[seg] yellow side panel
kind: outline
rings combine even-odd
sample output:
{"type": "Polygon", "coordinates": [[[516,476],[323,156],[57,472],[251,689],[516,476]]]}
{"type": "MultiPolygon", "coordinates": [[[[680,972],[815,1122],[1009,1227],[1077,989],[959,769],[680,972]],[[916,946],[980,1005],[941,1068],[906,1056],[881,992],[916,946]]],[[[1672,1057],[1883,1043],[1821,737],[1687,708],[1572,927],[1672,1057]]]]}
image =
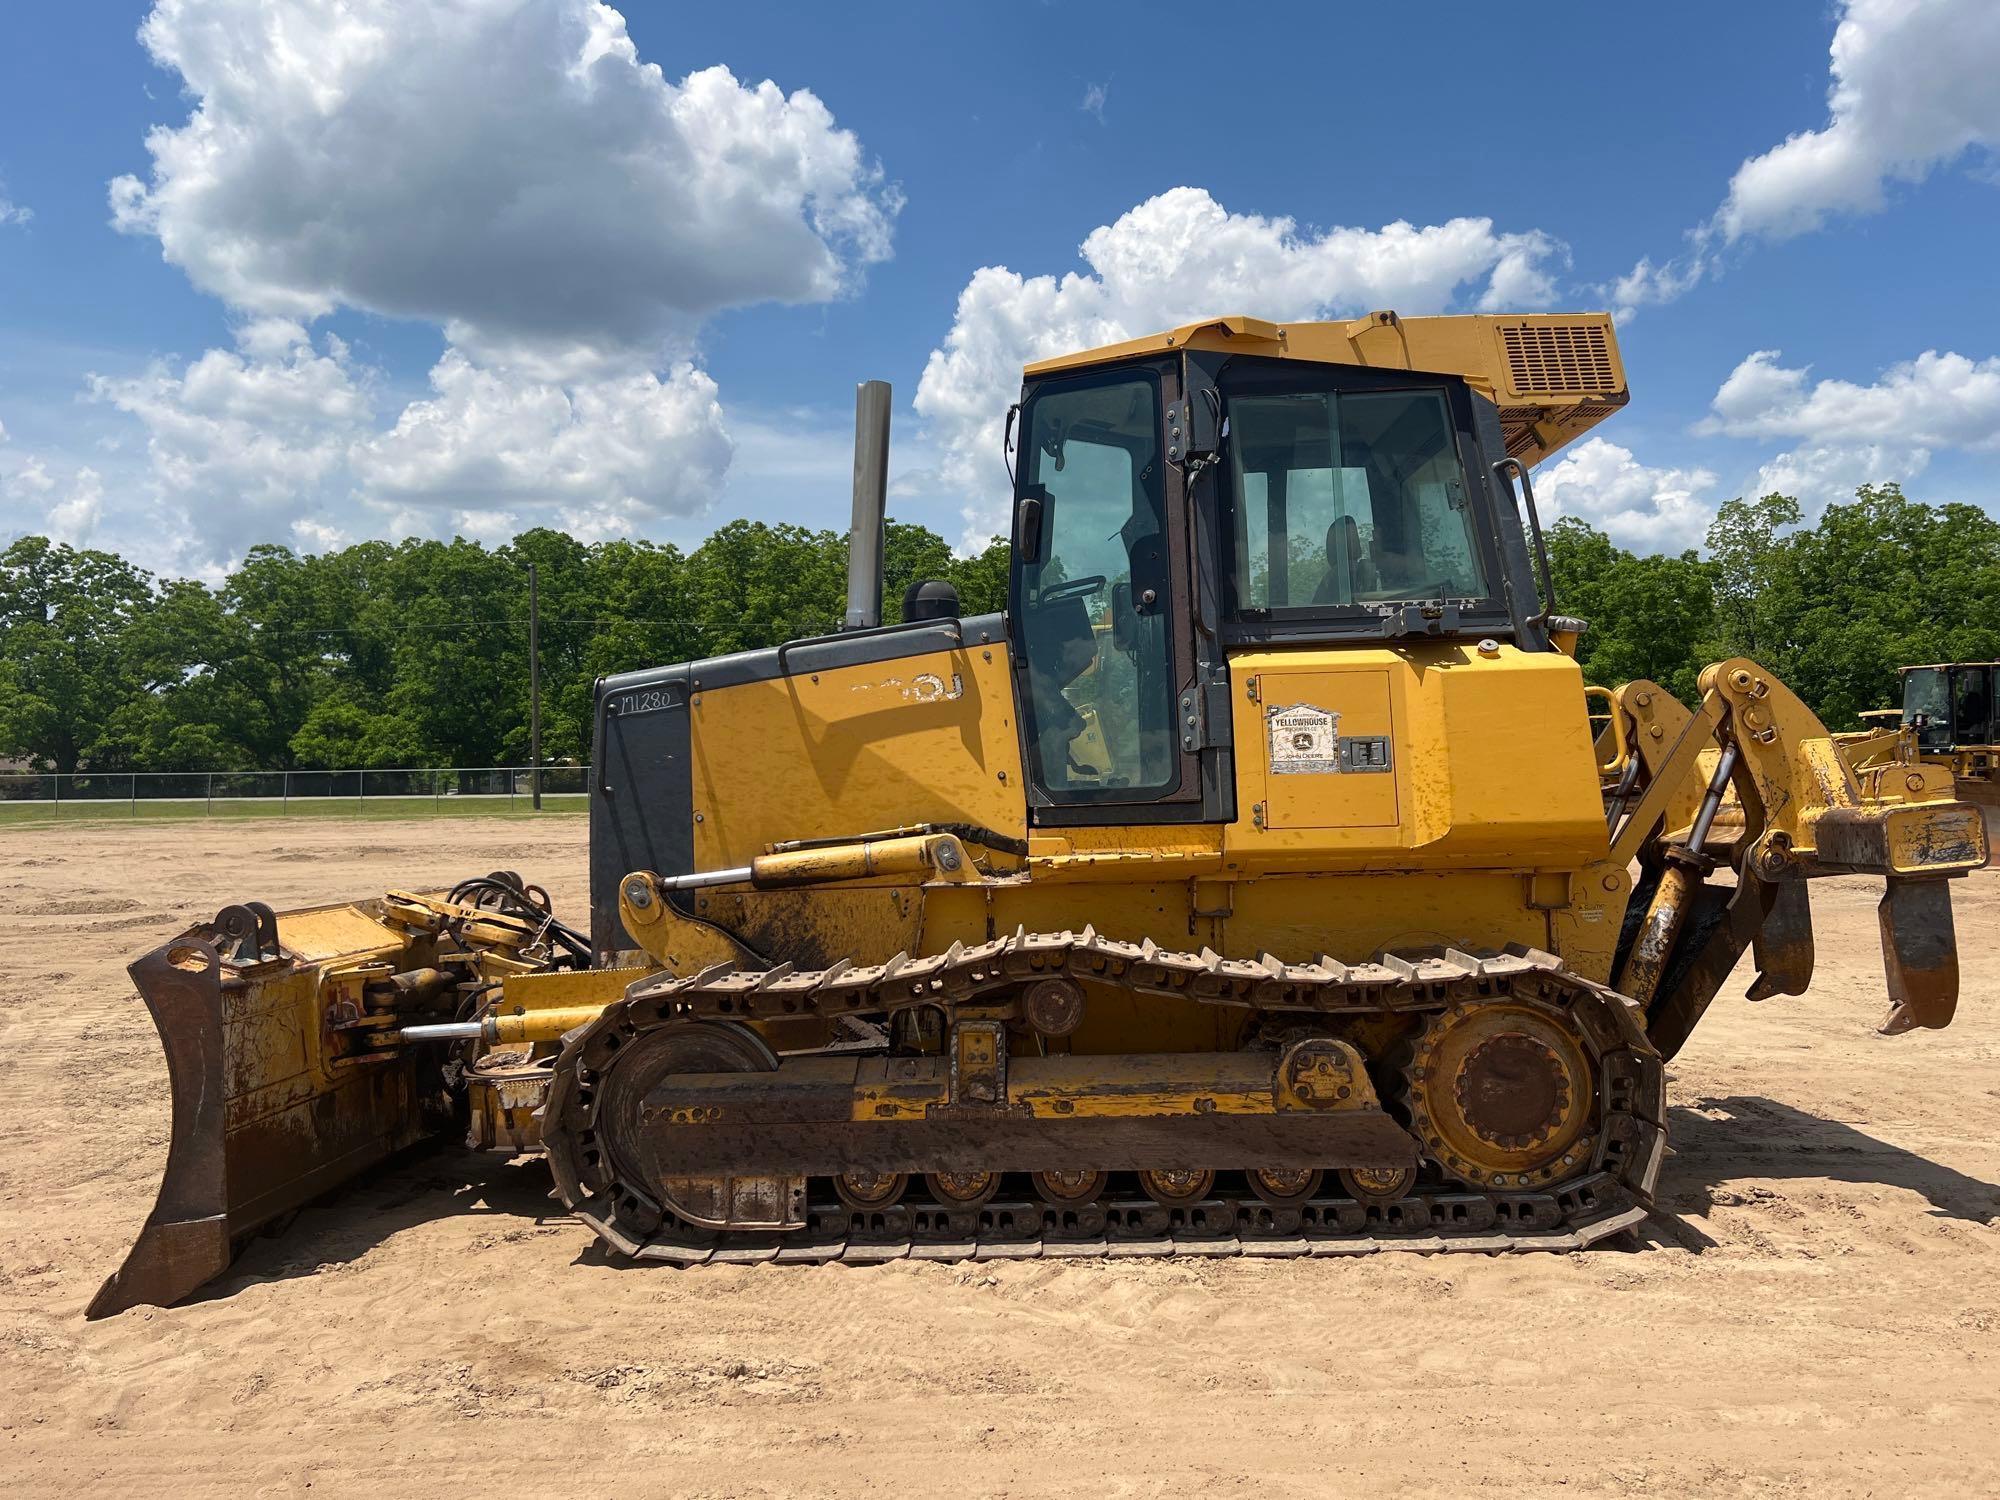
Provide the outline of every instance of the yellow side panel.
{"type": "Polygon", "coordinates": [[[695,863],[697,869],[742,866],[778,841],[846,836],[924,822],[969,822],[1019,838],[1025,834],[1025,804],[1011,678],[1005,646],[994,643],[693,693],[691,702],[695,863]]]}
{"type": "MultiPolygon", "coordinates": [[[[1231,870],[1574,869],[1605,856],[1608,842],[1579,667],[1559,653],[1524,653],[1504,645],[1488,655],[1460,643],[1425,643],[1408,647],[1245,652],[1231,656],[1239,793],[1239,819],[1225,830],[1225,861],[1231,870]],[[1386,740],[1336,749],[1331,763],[1286,735],[1274,739],[1267,712],[1303,703],[1338,717],[1337,739],[1386,740]],[[1273,760],[1294,753],[1305,768],[1278,774],[1273,760]]],[[[1299,717],[1299,735],[1312,728],[1308,713],[1299,717]]]]}

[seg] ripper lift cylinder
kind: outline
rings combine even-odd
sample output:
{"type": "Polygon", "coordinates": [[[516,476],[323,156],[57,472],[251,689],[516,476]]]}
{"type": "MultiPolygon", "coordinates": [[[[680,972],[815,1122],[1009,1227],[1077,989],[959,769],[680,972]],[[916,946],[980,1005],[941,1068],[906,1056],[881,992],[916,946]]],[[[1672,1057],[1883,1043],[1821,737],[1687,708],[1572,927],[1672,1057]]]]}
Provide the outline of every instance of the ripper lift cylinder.
{"type": "Polygon", "coordinates": [[[1638,936],[1616,980],[1616,988],[1646,1009],[1650,1008],[1695,891],[1703,884],[1706,873],[1702,851],[1737,761],[1737,746],[1730,742],[1721,752],[1684,847],[1668,851],[1666,865],[1638,936]]]}

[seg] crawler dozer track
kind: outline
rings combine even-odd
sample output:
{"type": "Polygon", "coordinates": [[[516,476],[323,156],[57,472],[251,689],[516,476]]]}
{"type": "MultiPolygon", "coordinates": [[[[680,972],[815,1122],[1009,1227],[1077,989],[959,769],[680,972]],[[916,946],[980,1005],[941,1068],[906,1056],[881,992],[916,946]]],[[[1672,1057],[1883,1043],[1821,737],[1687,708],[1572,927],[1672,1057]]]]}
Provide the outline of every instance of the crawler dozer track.
{"type": "MultiPolygon", "coordinates": [[[[1579,1248],[1641,1221],[1648,1211],[1665,1144],[1663,1070],[1631,1003],[1540,952],[1387,954],[1372,964],[1231,959],[1109,939],[1090,931],[1016,934],[929,957],[813,971],[718,969],[646,983],[566,1042],[543,1117],[543,1136],[560,1198],[617,1254],[670,1263],[1243,1254],[1287,1255],[1579,1248]],[[1123,1115],[1094,1136],[1058,1104],[1037,1114],[1036,1082],[1013,1079],[983,1105],[965,1100],[956,1058],[892,1058],[879,1049],[772,1054],[743,1023],[821,1017],[885,1037],[901,1012],[937,1012],[944,1034],[1047,981],[1243,1009],[1285,1099],[1290,1060],[1329,1053],[1340,1021],[1403,1017],[1405,1040],[1368,1065],[1390,1106],[1276,1109],[1244,1119],[1269,1130],[1214,1130],[1223,1110],[1161,1108],[1157,1134],[1123,1115]],[[1490,1145],[1460,1155],[1467,1120],[1440,1117],[1479,1089],[1481,1067],[1520,1079],[1522,1029],[1545,1032],[1547,1120],[1487,1121],[1465,1108],[1490,1145]],[[1305,1192],[1289,1203],[1238,1184],[1273,1166],[1302,1186],[1322,1179],[1314,1167],[1361,1169],[1339,1180],[1394,1187],[1357,1196],[1305,1192]],[[897,1180],[929,1172],[934,1201],[859,1202],[843,1184],[897,1180]],[[1097,1187],[1077,1202],[995,1191],[1049,1172],[1097,1187]],[[1174,1202],[1121,1187],[1148,1169],[1202,1190],[1174,1202]],[[1495,1056],[1458,1042],[1503,1012],[1511,1028],[1495,1056]],[[866,1079],[909,1079],[894,1125],[866,1079]],[[1221,1159],[1264,1140],[1276,1157],[1221,1159]],[[1307,1162],[1314,1138],[1348,1150],[1307,1162]],[[939,1194],[938,1180],[990,1194],[939,1194]],[[1314,1133],[1343,1112],[1349,1129],[1314,1133]]],[[[1133,1060],[1150,1078],[1172,1073],[1172,1055],[1133,1060]]],[[[1047,1075],[1046,1060],[1026,1059],[1015,1072],[1047,1075]]],[[[1120,1060],[1077,1058],[1072,1070],[1120,1060]]]]}

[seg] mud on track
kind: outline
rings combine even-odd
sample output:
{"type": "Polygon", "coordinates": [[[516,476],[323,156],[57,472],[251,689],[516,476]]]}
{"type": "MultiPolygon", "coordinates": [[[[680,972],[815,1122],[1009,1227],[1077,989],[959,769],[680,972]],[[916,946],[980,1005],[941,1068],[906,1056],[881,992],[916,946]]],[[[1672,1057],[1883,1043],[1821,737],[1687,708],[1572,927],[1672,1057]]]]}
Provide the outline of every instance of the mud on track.
{"type": "Polygon", "coordinates": [[[156,1041],[122,971],[129,956],[230,900],[257,896],[280,907],[509,867],[547,884],[567,911],[583,910],[583,820],[338,825],[289,822],[0,831],[0,1479],[8,1494],[67,1493],[90,1484],[191,1495],[508,1492],[734,1495],[1268,1493],[1801,1495],[2000,1492],[2000,874],[1984,872],[1955,887],[1966,976],[1958,1023],[1945,1033],[1883,1039],[1873,889],[1858,880],[1815,887],[1821,963],[1810,995],[1751,1006],[1733,982],[1670,1075],[1675,1146],[1641,1249],[1588,1255],[1251,1261],[1088,1261],[630,1270],[608,1263],[547,1198],[544,1170],[440,1149],[397,1164],[254,1246],[204,1301],[84,1324],[80,1311],[148,1212],[167,1141],[167,1089],[156,1041]]]}

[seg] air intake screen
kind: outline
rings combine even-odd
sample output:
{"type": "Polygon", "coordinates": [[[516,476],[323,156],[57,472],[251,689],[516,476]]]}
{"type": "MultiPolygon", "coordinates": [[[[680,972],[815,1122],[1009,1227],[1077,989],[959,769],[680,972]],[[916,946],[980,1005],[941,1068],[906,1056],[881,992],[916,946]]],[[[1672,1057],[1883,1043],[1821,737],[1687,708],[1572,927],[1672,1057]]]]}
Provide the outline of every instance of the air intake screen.
{"type": "Polygon", "coordinates": [[[1597,391],[1611,392],[1617,389],[1606,331],[1602,324],[1529,324],[1501,327],[1500,332],[1514,389],[1522,394],[1597,391]]]}

